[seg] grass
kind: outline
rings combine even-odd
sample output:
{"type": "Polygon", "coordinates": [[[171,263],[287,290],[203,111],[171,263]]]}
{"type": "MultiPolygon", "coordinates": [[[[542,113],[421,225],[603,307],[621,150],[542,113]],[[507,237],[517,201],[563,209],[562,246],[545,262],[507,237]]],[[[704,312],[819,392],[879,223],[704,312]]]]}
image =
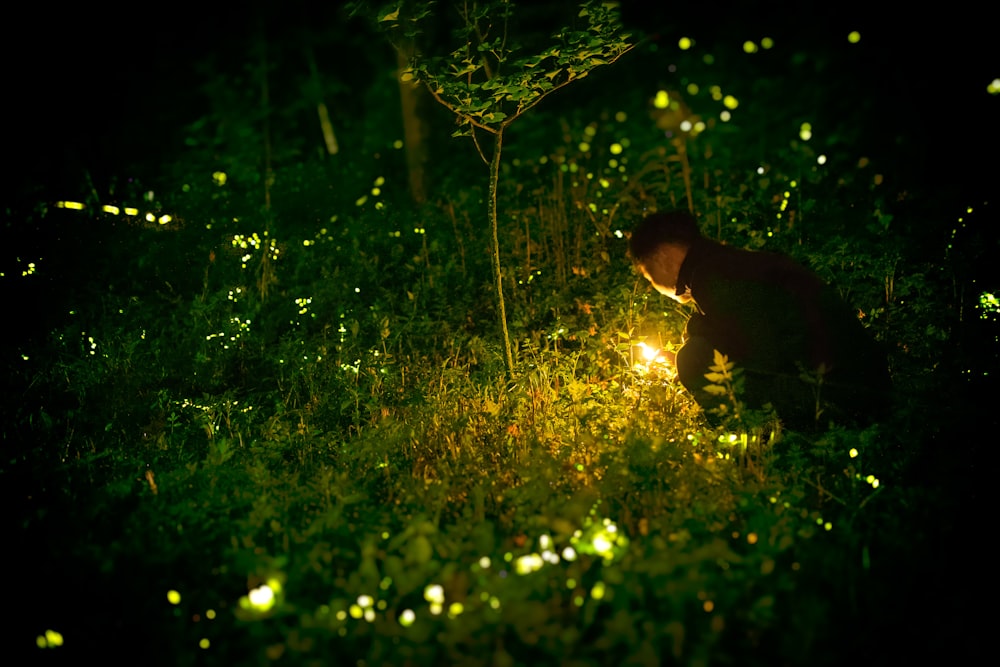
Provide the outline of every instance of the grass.
{"type": "MultiPolygon", "coordinates": [[[[975,626],[975,599],[957,571],[963,523],[978,516],[965,491],[975,444],[953,444],[977,403],[939,400],[941,393],[979,398],[956,371],[968,358],[939,355],[963,311],[934,287],[958,275],[957,261],[897,230],[917,217],[876,174],[877,166],[848,152],[828,169],[792,122],[763,172],[744,167],[756,126],[714,123],[684,145],[693,163],[685,168],[654,112],[597,107],[562,113],[558,137],[547,119],[525,127],[502,177],[506,275],[517,372],[505,376],[482,232],[481,189],[461,171],[441,170],[441,198],[417,211],[386,184],[401,183],[401,158],[351,164],[298,160],[278,168],[270,210],[260,207],[256,182],[223,179],[198,158],[177,166],[184,186],[147,198],[141,188],[118,194],[140,214],[100,212],[95,198],[84,213],[48,205],[21,217],[65,239],[19,252],[59,258],[3,277],[18,302],[40,304],[49,316],[26,332],[8,368],[3,476],[13,520],[16,620],[7,647],[37,663],[100,656],[111,663],[140,654],[147,664],[572,665],[844,664],[930,655],[956,661],[979,650],[958,638],[975,626]],[[668,372],[642,366],[637,345],[678,343],[685,313],[651,293],[629,267],[622,233],[645,208],[686,203],[684,168],[690,169],[693,202],[709,230],[735,244],[788,251],[838,286],[889,349],[898,394],[892,418],[862,431],[829,424],[813,435],[741,423],[713,429],[668,372]]],[[[705,118],[721,109],[708,91],[688,103],[705,118]]],[[[953,227],[965,205],[931,222],[939,232],[953,227]]]]}

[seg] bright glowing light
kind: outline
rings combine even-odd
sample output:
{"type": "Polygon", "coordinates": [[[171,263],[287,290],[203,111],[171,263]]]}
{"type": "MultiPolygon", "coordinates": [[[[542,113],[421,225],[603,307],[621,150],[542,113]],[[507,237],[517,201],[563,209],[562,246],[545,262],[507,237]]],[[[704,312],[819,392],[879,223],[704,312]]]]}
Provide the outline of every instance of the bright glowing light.
{"type": "Polygon", "coordinates": [[[409,627],[414,623],[415,619],[415,612],[411,609],[406,609],[401,612],[399,619],[399,623],[404,627],[409,627]]]}
{"type": "Polygon", "coordinates": [[[603,599],[605,595],[606,591],[606,586],[603,581],[597,581],[591,591],[591,595],[593,599],[598,600],[603,599]]]}
{"type": "Polygon", "coordinates": [[[63,637],[59,632],[50,629],[45,631],[44,635],[37,636],[36,641],[36,645],[40,648],[53,648],[62,646],[64,642],[63,637]]]}
{"type": "Polygon", "coordinates": [[[654,104],[655,108],[660,109],[666,109],[670,103],[670,99],[668,93],[664,90],[659,90],[656,94],[654,98],[654,104]]]}
{"type": "Polygon", "coordinates": [[[86,207],[83,203],[70,201],[58,201],[55,205],[59,208],[65,208],[73,210],[82,210],[86,207]]]}
{"type": "Polygon", "coordinates": [[[688,94],[693,95],[697,95],[699,91],[699,86],[694,83],[689,83],[686,88],[688,94]]]}
{"type": "Polygon", "coordinates": [[[603,555],[610,551],[612,547],[612,543],[604,533],[599,533],[593,538],[592,545],[597,553],[603,555]]]}
{"type": "Polygon", "coordinates": [[[371,596],[362,594],[357,599],[357,604],[363,608],[369,608],[374,604],[374,600],[371,596]]]}
{"type": "Polygon", "coordinates": [[[758,535],[752,532],[747,535],[747,542],[752,545],[757,543],[758,539],[758,535]]]}
{"type": "Polygon", "coordinates": [[[572,546],[568,546],[563,549],[562,553],[562,557],[565,561],[571,562],[575,560],[577,556],[576,552],[572,546]]]}
{"type": "Polygon", "coordinates": [[[769,37],[764,37],[761,41],[761,46],[765,49],[771,49],[774,45],[774,40],[769,37]]]}
{"type": "Polygon", "coordinates": [[[691,48],[694,44],[694,42],[691,38],[687,37],[682,37],[678,42],[678,47],[682,50],[687,50],[691,48]]]}
{"type": "Polygon", "coordinates": [[[805,122],[801,124],[800,129],[799,136],[803,141],[807,141],[811,139],[812,135],[812,128],[810,123],[805,122]]]}
{"type": "Polygon", "coordinates": [[[642,356],[647,362],[651,362],[657,359],[660,354],[660,350],[643,342],[638,343],[638,347],[642,356]]]}
{"type": "Polygon", "coordinates": [[[174,605],[178,604],[181,600],[181,596],[178,591],[174,590],[170,590],[167,594],[167,598],[169,603],[174,605]]]}
{"type": "Polygon", "coordinates": [[[748,54],[756,53],[758,49],[757,44],[750,40],[744,41],[743,48],[744,52],[748,54]]]}
{"type": "Polygon", "coordinates": [[[488,556],[484,556],[479,559],[479,566],[483,569],[488,569],[491,564],[491,560],[488,556]]]}
{"type": "Polygon", "coordinates": [[[820,165],[824,165],[827,161],[827,156],[823,155],[821,155],[817,157],[817,163],[820,165]]]}
{"type": "Polygon", "coordinates": [[[738,100],[734,96],[730,95],[726,95],[723,99],[723,103],[728,109],[733,110],[737,108],[739,104],[738,100]]]}
{"type": "Polygon", "coordinates": [[[210,640],[206,638],[202,638],[199,642],[199,647],[203,649],[207,649],[210,648],[210,640]]]}
{"type": "Polygon", "coordinates": [[[610,152],[615,155],[621,154],[623,150],[622,144],[617,142],[613,143],[610,147],[610,152]]]}
{"type": "Polygon", "coordinates": [[[425,587],[424,594],[424,599],[430,603],[439,604],[443,604],[444,600],[444,591],[442,585],[432,584],[425,587]]]}
{"type": "Polygon", "coordinates": [[[275,600],[275,592],[269,585],[265,584],[250,591],[247,598],[251,606],[260,611],[266,611],[273,607],[275,600]]]}
{"type": "Polygon", "coordinates": [[[539,570],[544,564],[543,559],[537,554],[529,554],[519,557],[515,562],[515,571],[522,576],[539,570]]]}
{"type": "Polygon", "coordinates": [[[731,120],[731,115],[730,111],[726,110],[723,110],[720,114],[720,118],[723,122],[727,122],[731,120]]]}
{"type": "Polygon", "coordinates": [[[225,185],[228,179],[227,174],[221,171],[215,171],[212,175],[213,180],[217,186],[221,186],[225,185]]]}
{"type": "Polygon", "coordinates": [[[852,44],[856,44],[860,41],[861,37],[859,31],[851,31],[847,37],[848,41],[852,44]]]}
{"type": "Polygon", "coordinates": [[[686,119],[680,123],[680,127],[681,131],[685,132],[689,132],[692,128],[692,122],[686,119]]]}
{"type": "Polygon", "coordinates": [[[1000,94],[1000,78],[995,78],[987,87],[988,93],[993,95],[1000,94]]]}
{"type": "Polygon", "coordinates": [[[859,454],[858,450],[855,448],[851,448],[849,452],[849,456],[852,458],[856,458],[859,454]]]}
{"type": "Polygon", "coordinates": [[[117,206],[109,205],[102,206],[102,211],[115,215],[119,214],[119,209],[117,206]]]}

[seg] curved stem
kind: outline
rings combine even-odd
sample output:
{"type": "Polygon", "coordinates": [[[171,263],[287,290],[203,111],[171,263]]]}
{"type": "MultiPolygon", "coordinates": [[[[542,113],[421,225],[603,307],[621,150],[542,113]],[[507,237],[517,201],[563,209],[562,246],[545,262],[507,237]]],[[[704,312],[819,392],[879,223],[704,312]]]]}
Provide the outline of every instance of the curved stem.
{"type": "Polygon", "coordinates": [[[497,294],[498,306],[498,313],[501,325],[508,376],[512,378],[514,366],[512,351],[507,324],[503,292],[498,229],[497,195],[503,134],[502,128],[495,134],[493,155],[490,164],[490,175],[488,209],[488,213],[491,225],[493,246],[492,251],[492,262],[497,294]]]}

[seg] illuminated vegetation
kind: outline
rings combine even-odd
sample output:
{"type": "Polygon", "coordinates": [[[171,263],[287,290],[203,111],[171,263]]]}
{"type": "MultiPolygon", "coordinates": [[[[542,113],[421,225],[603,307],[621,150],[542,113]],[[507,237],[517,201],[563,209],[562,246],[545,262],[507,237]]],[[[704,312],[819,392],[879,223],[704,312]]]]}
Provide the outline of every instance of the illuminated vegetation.
{"type": "MultiPolygon", "coordinates": [[[[961,656],[949,642],[967,630],[977,587],[964,585],[961,518],[974,516],[958,494],[984,457],[969,441],[992,443],[980,406],[996,363],[999,285],[974,281],[970,270],[989,249],[978,235],[996,205],[954,198],[916,212],[886,153],[871,149],[858,129],[869,110],[861,103],[846,116],[832,101],[851,88],[752,69],[770,58],[795,59],[778,38],[741,34],[709,52],[707,37],[693,32],[643,46],[633,72],[612,68],[580,93],[534,109],[510,134],[497,190],[500,253],[490,257],[481,224],[490,194],[474,152],[454,147],[450,117],[439,128],[435,197],[418,209],[408,196],[390,77],[372,77],[369,108],[338,134],[338,157],[293,148],[298,106],[275,93],[275,154],[265,207],[259,123],[244,119],[243,76],[216,72],[206,86],[216,111],[188,127],[188,151],[168,167],[155,191],[136,181],[109,194],[81,187],[15,215],[38,234],[9,254],[0,281],[32,315],[9,360],[2,481],[16,513],[12,576],[33,586],[19,595],[9,640],[38,660],[125,656],[154,664],[567,665],[847,664],[861,656],[889,664],[905,655],[961,656]],[[625,256],[628,228],[646,210],[691,206],[709,234],[740,246],[790,253],[836,286],[887,349],[897,389],[892,417],[864,429],[828,423],[809,434],[784,431],[767,414],[752,414],[740,404],[740,369],[720,355],[706,383],[729,401],[714,428],[675,381],[672,365],[687,311],[650,291],[625,256]],[[512,375],[492,300],[499,256],[510,321],[512,375]],[[975,418],[983,431],[962,437],[975,418]]],[[[274,68],[291,68],[275,48],[274,68]]]]}

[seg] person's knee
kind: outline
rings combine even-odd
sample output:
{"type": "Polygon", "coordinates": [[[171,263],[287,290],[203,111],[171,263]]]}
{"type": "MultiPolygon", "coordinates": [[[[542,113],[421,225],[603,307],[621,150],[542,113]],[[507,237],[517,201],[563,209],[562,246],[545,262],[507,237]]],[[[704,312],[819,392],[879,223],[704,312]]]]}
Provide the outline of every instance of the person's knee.
{"type": "Polygon", "coordinates": [[[676,357],[676,364],[678,377],[684,386],[689,388],[696,387],[701,390],[707,382],[705,376],[710,370],[714,357],[714,348],[705,338],[693,337],[688,339],[678,351],[676,357]]]}

